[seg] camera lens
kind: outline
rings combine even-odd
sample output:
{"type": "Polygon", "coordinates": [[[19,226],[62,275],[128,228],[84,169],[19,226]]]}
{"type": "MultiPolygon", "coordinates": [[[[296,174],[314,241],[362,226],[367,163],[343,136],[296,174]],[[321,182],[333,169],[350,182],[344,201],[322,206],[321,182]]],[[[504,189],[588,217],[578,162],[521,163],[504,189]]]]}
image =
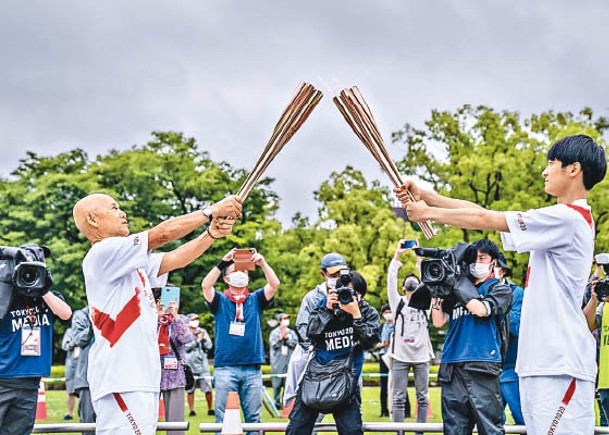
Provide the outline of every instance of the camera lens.
{"type": "Polygon", "coordinates": [[[337,293],[337,297],[340,303],[344,305],[351,303],[353,300],[352,291],[348,288],[341,288],[343,289],[339,289],[337,293]]]}
{"type": "Polygon", "coordinates": [[[36,269],[32,267],[26,267],[22,269],[21,268],[20,280],[24,285],[28,286],[32,286],[36,284],[38,279],[38,274],[36,269]]]}
{"type": "Polygon", "coordinates": [[[439,262],[435,261],[431,261],[427,266],[425,270],[425,276],[426,280],[432,282],[441,281],[444,276],[444,271],[442,266],[439,262]]]}

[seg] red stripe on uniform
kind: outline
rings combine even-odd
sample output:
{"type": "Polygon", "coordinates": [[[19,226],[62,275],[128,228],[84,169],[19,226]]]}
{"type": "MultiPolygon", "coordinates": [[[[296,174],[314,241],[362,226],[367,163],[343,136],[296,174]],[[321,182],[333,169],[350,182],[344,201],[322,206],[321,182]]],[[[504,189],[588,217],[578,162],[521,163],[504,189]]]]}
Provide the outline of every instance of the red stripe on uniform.
{"type": "Polygon", "coordinates": [[[593,227],[594,229],[594,225],[591,212],[589,209],[575,205],[571,204],[564,204],[568,207],[576,211],[581,214],[588,223],[592,229],[593,227]]]}
{"type": "Polygon", "coordinates": [[[527,268],[525,281],[525,285],[524,288],[527,289],[528,289],[528,285],[530,274],[531,269],[530,264],[527,268]]]}
{"type": "Polygon", "coordinates": [[[118,393],[112,393],[118,405],[122,412],[124,412],[128,411],[128,408],[124,400],[120,394],[118,393]]]}
{"type": "Polygon", "coordinates": [[[565,395],[562,400],[562,402],[565,406],[568,405],[574,394],[576,389],[576,380],[574,377],[570,383],[565,395]]]}
{"type": "Polygon", "coordinates": [[[112,319],[109,314],[99,311],[95,307],[91,307],[91,316],[94,324],[100,331],[102,336],[107,339],[111,348],[115,345],[126,331],[141,315],[141,311],[139,295],[142,291],[136,287],[135,294],[125,305],[116,316],[116,319],[112,319]]]}

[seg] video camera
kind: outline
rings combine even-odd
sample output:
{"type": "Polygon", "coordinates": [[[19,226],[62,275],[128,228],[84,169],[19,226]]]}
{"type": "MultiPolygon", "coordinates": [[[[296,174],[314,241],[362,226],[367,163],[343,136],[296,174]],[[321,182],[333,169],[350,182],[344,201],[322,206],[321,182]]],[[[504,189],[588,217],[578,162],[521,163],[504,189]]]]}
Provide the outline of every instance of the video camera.
{"type": "Polygon", "coordinates": [[[440,298],[445,299],[454,295],[454,290],[458,289],[467,292],[476,291],[474,286],[469,277],[469,264],[474,263],[476,259],[477,250],[471,245],[464,243],[459,243],[453,248],[448,249],[430,248],[416,248],[415,253],[421,257],[428,257],[421,262],[421,284],[415,289],[409,303],[411,307],[425,310],[430,308],[431,298],[440,298]]]}
{"type": "MultiPolygon", "coordinates": [[[[595,292],[598,298],[602,299],[609,296],[609,279],[606,275],[605,278],[601,280],[596,284],[595,288],[595,292]]],[[[601,253],[596,256],[595,260],[597,264],[602,266],[606,274],[609,267],[609,254],[605,253],[601,253]]]]}
{"type": "Polygon", "coordinates": [[[356,294],[355,290],[348,286],[352,279],[351,276],[351,272],[347,269],[342,269],[340,272],[340,276],[337,281],[337,285],[336,290],[338,299],[341,304],[346,305],[352,302],[356,294]]]}
{"type": "Polygon", "coordinates": [[[31,242],[20,247],[0,247],[0,320],[3,319],[10,306],[14,293],[28,297],[36,297],[41,296],[46,293],[52,284],[51,276],[44,262],[45,256],[50,254],[48,248],[39,246],[31,242]]]}

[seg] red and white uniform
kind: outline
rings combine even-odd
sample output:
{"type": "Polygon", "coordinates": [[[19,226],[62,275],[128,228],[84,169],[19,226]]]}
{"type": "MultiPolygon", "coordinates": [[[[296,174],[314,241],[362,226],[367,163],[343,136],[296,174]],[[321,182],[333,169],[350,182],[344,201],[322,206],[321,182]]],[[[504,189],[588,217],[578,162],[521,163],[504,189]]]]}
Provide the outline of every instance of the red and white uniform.
{"type": "Polygon", "coordinates": [[[93,402],[112,393],[137,392],[159,393],[161,372],[157,339],[157,311],[151,288],[165,285],[168,276],[157,277],[163,255],[148,253],[148,232],[143,232],[125,237],[114,237],[105,239],[93,245],[82,262],[87,296],[94,328],[95,340],[89,354],[88,379],[93,402]]]}
{"type": "MultiPolygon", "coordinates": [[[[520,332],[516,370],[521,380],[521,390],[528,377],[544,377],[549,384],[555,380],[565,386],[565,377],[586,383],[594,383],[596,374],[595,351],[595,342],[589,331],[582,310],[582,302],[594,251],[594,225],[590,209],[585,200],[579,200],[569,204],[561,204],[525,212],[505,212],[506,220],[511,233],[501,233],[504,249],[530,253],[521,317],[520,332]]],[[[593,409],[593,397],[580,396],[591,389],[582,387],[567,395],[572,403],[571,411],[576,407],[593,409]]],[[[533,391],[521,392],[522,406],[524,415],[530,410],[529,420],[536,417],[532,403],[536,401],[533,391]]],[[[560,414],[561,420],[574,417],[568,409],[560,414]]],[[[547,391],[555,390],[548,385],[548,389],[542,389],[537,392],[548,400],[547,391]]],[[[551,416],[544,433],[550,430],[556,414],[551,416]]],[[[531,428],[546,427],[546,423],[539,424],[539,417],[531,428]]],[[[559,424],[552,428],[552,433],[563,433],[559,424]]],[[[557,404],[564,398],[565,392],[557,397],[557,404]]]]}

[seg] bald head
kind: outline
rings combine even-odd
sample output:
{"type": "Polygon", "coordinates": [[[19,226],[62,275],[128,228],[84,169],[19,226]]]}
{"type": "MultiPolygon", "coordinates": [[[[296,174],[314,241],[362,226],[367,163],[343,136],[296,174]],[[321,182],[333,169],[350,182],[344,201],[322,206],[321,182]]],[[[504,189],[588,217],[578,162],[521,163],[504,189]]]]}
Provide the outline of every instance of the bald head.
{"type": "Polygon", "coordinates": [[[94,243],[107,237],[126,236],[129,234],[128,226],[126,216],[114,199],[108,195],[96,193],[87,196],[76,203],[73,209],[73,216],[75,224],[79,231],[90,241],[94,243]]]}

